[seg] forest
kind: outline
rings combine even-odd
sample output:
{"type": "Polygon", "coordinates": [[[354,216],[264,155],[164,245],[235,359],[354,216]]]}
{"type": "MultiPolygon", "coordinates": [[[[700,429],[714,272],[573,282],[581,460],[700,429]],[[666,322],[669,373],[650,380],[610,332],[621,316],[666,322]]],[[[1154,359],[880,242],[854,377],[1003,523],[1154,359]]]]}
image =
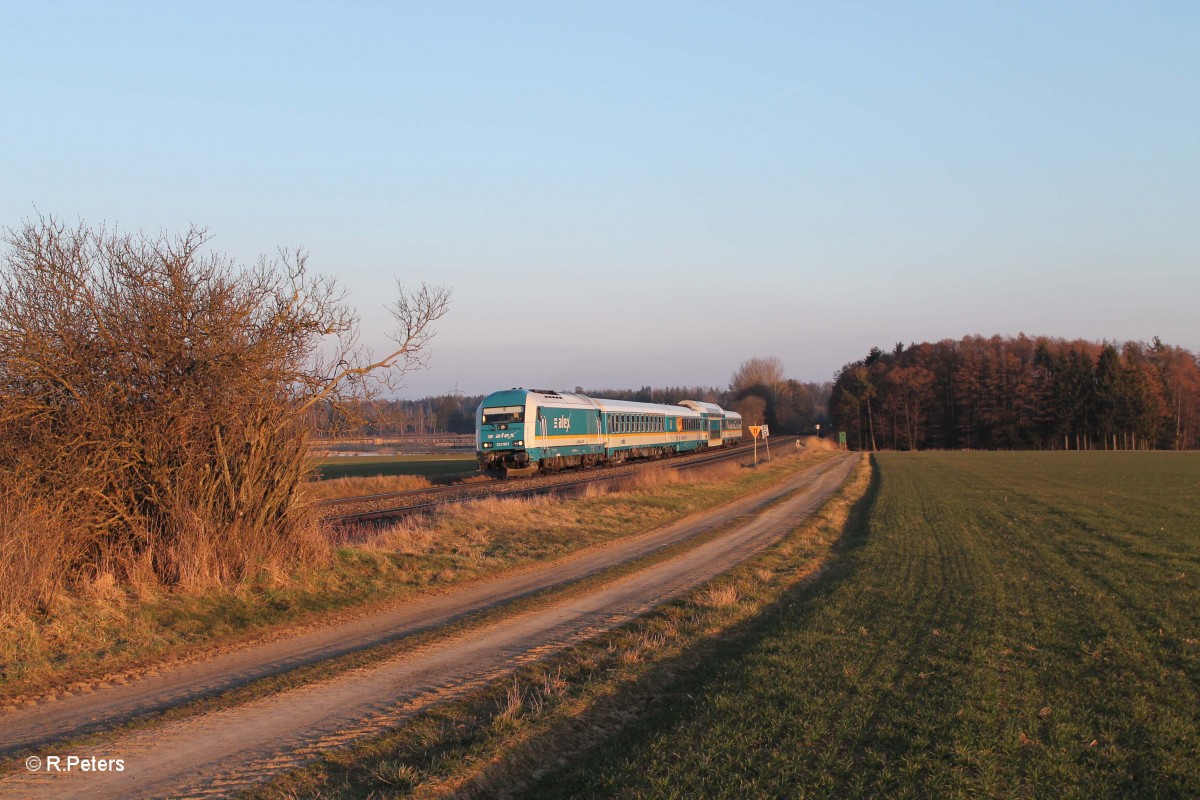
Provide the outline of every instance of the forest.
{"type": "Polygon", "coordinates": [[[849,446],[863,450],[972,449],[1194,449],[1200,446],[1200,364],[1195,353],[1160,341],[1115,343],[1021,336],[973,336],[931,343],[897,344],[890,353],[874,347],[864,359],[843,366],[836,378],[828,407],[837,430],[846,432],[849,446]]]}

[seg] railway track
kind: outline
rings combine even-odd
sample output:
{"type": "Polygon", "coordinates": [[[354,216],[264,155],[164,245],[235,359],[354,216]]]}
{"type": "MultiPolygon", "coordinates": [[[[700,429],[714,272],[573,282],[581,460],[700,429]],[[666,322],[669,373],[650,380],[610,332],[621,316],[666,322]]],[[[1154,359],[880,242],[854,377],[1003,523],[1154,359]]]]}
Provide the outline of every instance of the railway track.
{"type": "MultiPolygon", "coordinates": [[[[651,465],[662,465],[674,469],[689,469],[742,456],[753,449],[753,441],[713,452],[709,451],[662,460],[650,460],[599,470],[600,474],[575,471],[519,479],[519,482],[499,479],[490,481],[327,500],[320,503],[324,507],[337,510],[324,516],[325,521],[333,523],[352,523],[373,521],[427,511],[442,505],[471,501],[487,497],[510,497],[533,496],[578,490],[591,485],[609,482],[633,474],[651,465]]],[[[776,437],[778,446],[789,444],[798,437],[776,437]]]]}

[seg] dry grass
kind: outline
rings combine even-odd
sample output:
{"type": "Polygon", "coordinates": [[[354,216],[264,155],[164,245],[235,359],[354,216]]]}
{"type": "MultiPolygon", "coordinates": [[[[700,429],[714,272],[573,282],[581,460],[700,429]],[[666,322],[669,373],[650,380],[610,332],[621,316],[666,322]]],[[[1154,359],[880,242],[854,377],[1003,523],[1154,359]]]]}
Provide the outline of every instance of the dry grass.
{"type": "Polygon", "coordinates": [[[0,495],[0,618],[15,609],[47,607],[62,586],[65,576],[60,565],[70,560],[70,524],[59,509],[52,507],[47,501],[10,491],[2,491],[0,495]]]}
{"type": "Polygon", "coordinates": [[[365,550],[409,555],[450,554],[470,566],[477,566],[540,543],[542,549],[539,555],[553,555],[583,545],[650,527],[692,509],[682,500],[671,502],[672,495],[692,501],[703,494],[696,489],[728,484],[730,479],[746,472],[739,464],[719,464],[685,473],[662,466],[648,467],[610,483],[589,485],[574,503],[548,496],[513,498],[490,497],[446,507],[430,515],[410,517],[369,533],[357,546],[365,550]],[[656,504],[648,502],[653,494],[656,504]]]}
{"type": "Polygon", "coordinates": [[[736,605],[740,598],[737,588],[731,584],[724,584],[717,586],[710,586],[695,595],[694,602],[698,605],[710,608],[726,608],[736,605]]]}
{"type": "Polygon", "coordinates": [[[304,488],[305,495],[314,501],[430,488],[433,484],[427,477],[414,475],[400,475],[340,478],[309,482],[304,488]]]}
{"type": "Polygon", "coordinates": [[[502,724],[514,723],[521,715],[526,705],[526,691],[521,685],[518,677],[514,675],[512,683],[508,687],[500,706],[498,713],[494,716],[494,722],[502,724]]]}
{"type": "Polygon", "coordinates": [[[587,487],[585,497],[598,497],[643,490],[651,490],[656,488],[689,484],[709,484],[727,481],[743,473],[746,467],[736,462],[728,461],[686,471],[675,469],[665,464],[654,464],[645,466],[632,473],[605,484],[594,484],[587,487]]]}

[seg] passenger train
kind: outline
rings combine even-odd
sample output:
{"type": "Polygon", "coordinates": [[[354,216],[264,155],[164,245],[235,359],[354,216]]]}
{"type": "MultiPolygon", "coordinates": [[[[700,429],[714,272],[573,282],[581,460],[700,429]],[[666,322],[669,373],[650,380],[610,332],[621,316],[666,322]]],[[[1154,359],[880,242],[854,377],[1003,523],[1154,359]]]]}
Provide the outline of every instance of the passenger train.
{"type": "Polygon", "coordinates": [[[686,400],[677,405],[643,403],[593,398],[578,394],[517,388],[488,394],[477,409],[476,448],[480,468],[512,476],[615,463],[637,458],[653,458],[738,443],[742,437],[742,416],[711,403],[686,400]]]}

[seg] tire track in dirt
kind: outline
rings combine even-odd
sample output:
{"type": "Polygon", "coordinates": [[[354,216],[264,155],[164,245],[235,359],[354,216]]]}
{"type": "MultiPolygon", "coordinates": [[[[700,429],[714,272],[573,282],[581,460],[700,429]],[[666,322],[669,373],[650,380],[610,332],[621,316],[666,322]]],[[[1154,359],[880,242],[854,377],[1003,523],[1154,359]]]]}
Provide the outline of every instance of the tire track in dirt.
{"type": "MultiPolygon", "coordinates": [[[[594,589],[500,621],[380,662],[239,706],[122,735],[100,746],[80,748],[76,755],[124,758],[123,773],[15,774],[0,780],[0,795],[7,796],[105,798],[222,795],[314,759],[321,751],[379,732],[420,708],[491,681],[521,663],[536,659],[622,623],[728,569],[773,542],[814,510],[845,480],[855,461],[845,456],[798,474],[776,490],[758,494],[756,506],[794,492],[784,500],[677,556],[594,589]]],[[[727,506],[718,516],[734,513],[727,506]]]]}

